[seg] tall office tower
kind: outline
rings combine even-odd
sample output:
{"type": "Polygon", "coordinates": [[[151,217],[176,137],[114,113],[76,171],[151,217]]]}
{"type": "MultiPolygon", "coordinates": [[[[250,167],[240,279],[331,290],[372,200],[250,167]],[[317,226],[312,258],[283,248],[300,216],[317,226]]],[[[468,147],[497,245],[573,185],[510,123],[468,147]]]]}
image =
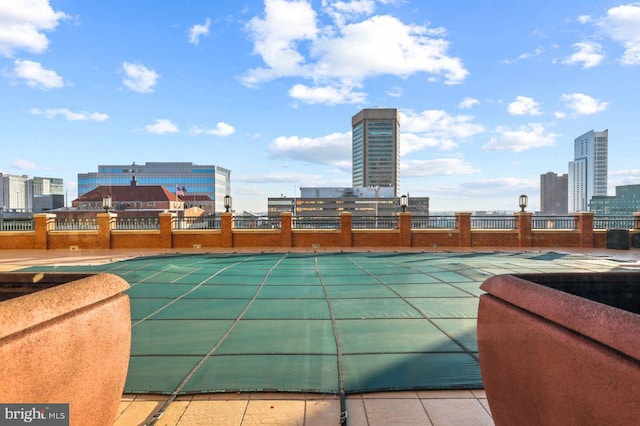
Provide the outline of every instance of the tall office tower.
{"type": "Polygon", "coordinates": [[[569,212],[587,211],[592,196],[607,196],[608,150],[608,130],[597,132],[592,130],[575,139],[574,146],[574,160],[569,162],[568,193],[569,212]]]}
{"type": "Polygon", "coordinates": [[[171,192],[176,193],[188,204],[191,196],[195,201],[199,195],[209,196],[214,202],[215,212],[224,212],[223,200],[225,195],[230,195],[230,170],[214,165],[199,165],[188,162],[152,162],[141,165],[135,163],[128,165],[98,165],[98,172],[91,172],[78,175],[78,197],[100,186],[113,185],[129,185],[133,180],[139,185],[161,185],[171,192]]]}
{"type": "Polygon", "coordinates": [[[400,122],[397,109],[385,108],[375,108],[371,109],[364,109],[352,117],[352,187],[394,187],[393,196],[398,196],[399,189],[400,133],[400,122]]]}
{"type": "Polygon", "coordinates": [[[560,176],[552,172],[548,172],[548,173],[540,175],[540,183],[541,191],[540,195],[541,207],[541,213],[543,214],[560,215],[568,213],[568,174],[564,174],[560,176]]]}

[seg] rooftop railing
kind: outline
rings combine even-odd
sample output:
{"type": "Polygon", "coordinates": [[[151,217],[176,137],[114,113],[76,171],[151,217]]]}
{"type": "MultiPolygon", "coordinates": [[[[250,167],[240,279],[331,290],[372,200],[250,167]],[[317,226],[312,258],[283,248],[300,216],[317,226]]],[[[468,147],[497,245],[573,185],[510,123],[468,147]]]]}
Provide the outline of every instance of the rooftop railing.
{"type": "Polygon", "coordinates": [[[70,230],[74,231],[81,230],[98,230],[98,222],[96,217],[85,217],[81,218],[56,218],[55,223],[55,230],[70,230]]]}
{"type": "Polygon", "coordinates": [[[115,227],[116,230],[153,230],[160,229],[160,222],[158,217],[133,217],[129,216],[127,217],[117,217],[115,227]]]}
{"type": "Polygon", "coordinates": [[[457,218],[456,216],[412,216],[412,220],[411,224],[413,229],[455,229],[458,227],[457,218]]]}
{"type": "Polygon", "coordinates": [[[292,227],[295,229],[340,229],[341,223],[339,217],[331,216],[333,217],[316,217],[294,216],[292,219],[292,227]]]}
{"type": "Polygon", "coordinates": [[[532,228],[537,230],[542,229],[565,229],[569,230],[576,229],[577,221],[576,216],[535,216],[535,214],[532,218],[532,228]]]}
{"type": "Polygon", "coordinates": [[[32,218],[27,219],[0,219],[0,231],[34,231],[34,222],[32,218]]]}
{"type": "Polygon", "coordinates": [[[354,216],[352,219],[352,229],[394,229],[398,228],[398,216],[354,216]]]}
{"type": "Polygon", "coordinates": [[[236,229],[280,229],[281,226],[279,218],[275,219],[276,220],[270,219],[252,217],[236,216],[233,219],[233,227],[236,229]]]}
{"type": "Polygon", "coordinates": [[[514,216],[498,215],[491,216],[471,216],[471,229],[501,229],[510,230],[516,228],[516,219],[514,216]]]}
{"type": "Polygon", "coordinates": [[[594,222],[593,227],[595,229],[634,229],[634,220],[633,216],[609,215],[595,215],[593,222],[594,222]]]}
{"type": "Polygon", "coordinates": [[[221,219],[218,217],[209,217],[195,216],[193,217],[179,217],[174,219],[174,229],[187,229],[191,230],[202,229],[221,229],[221,219]]]}

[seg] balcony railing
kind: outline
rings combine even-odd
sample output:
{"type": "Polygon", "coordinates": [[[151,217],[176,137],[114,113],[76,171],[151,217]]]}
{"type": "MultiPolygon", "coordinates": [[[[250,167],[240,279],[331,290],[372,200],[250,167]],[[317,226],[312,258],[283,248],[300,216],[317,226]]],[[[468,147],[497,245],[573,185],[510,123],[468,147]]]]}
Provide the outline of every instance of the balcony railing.
{"type": "Polygon", "coordinates": [[[117,217],[116,220],[115,229],[120,230],[153,230],[160,229],[160,223],[158,217],[117,217]]]}
{"type": "Polygon", "coordinates": [[[596,229],[634,229],[634,218],[631,216],[609,215],[604,215],[600,216],[594,216],[593,223],[594,221],[593,228],[596,229]]]}
{"type": "Polygon", "coordinates": [[[312,217],[296,216],[292,218],[292,227],[295,229],[340,229],[341,224],[340,217],[312,217]]]}
{"type": "Polygon", "coordinates": [[[394,229],[398,228],[398,216],[354,216],[352,219],[352,229],[394,229]]]}
{"type": "Polygon", "coordinates": [[[577,219],[573,216],[532,216],[532,229],[567,229],[569,230],[576,229],[577,219]]]}
{"type": "Polygon", "coordinates": [[[456,229],[458,225],[456,216],[416,216],[412,218],[412,229],[456,229]]]}
{"type": "Polygon", "coordinates": [[[233,218],[233,227],[236,229],[280,229],[281,226],[279,218],[275,219],[258,218],[238,216],[233,218]]]}
{"type": "Polygon", "coordinates": [[[501,216],[496,215],[492,216],[471,216],[471,229],[503,229],[507,230],[516,228],[516,218],[513,216],[501,216]]]}
{"type": "Polygon", "coordinates": [[[98,230],[98,222],[96,217],[87,217],[83,218],[56,218],[55,223],[55,229],[58,230],[98,230]]]}
{"type": "Polygon", "coordinates": [[[33,219],[0,219],[0,231],[34,231],[34,223],[33,219]]]}
{"type": "Polygon", "coordinates": [[[208,217],[197,216],[193,217],[183,217],[175,218],[174,223],[174,229],[189,229],[193,230],[198,229],[221,229],[221,219],[218,217],[208,217]]]}

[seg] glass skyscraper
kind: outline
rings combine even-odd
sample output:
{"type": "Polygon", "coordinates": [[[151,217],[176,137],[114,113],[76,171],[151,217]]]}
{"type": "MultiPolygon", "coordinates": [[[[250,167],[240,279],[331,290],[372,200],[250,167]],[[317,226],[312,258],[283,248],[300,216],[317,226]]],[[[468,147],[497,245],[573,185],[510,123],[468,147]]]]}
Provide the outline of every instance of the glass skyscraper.
{"type": "Polygon", "coordinates": [[[78,173],[78,197],[102,185],[129,185],[134,177],[139,185],[161,185],[171,192],[180,196],[188,201],[190,195],[207,195],[215,202],[215,212],[224,212],[223,200],[225,195],[230,195],[230,170],[214,165],[199,165],[188,162],[151,162],[140,165],[135,163],[127,165],[98,165],[98,172],[78,173]]]}
{"type": "Polygon", "coordinates": [[[592,130],[574,139],[574,160],[569,162],[568,187],[569,212],[587,211],[592,197],[597,196],[607,196],[608,156],[608,130],[597,132],[592,130]]]}
{"type": "Polygon", "coordinates": [[[364,109],[352,117],[352,187],[394,187],[393,196],[397,196],[399,191],[399,170],[400,122],[397,109],[385,108],[375,108],[371,109],[364,109]]]}

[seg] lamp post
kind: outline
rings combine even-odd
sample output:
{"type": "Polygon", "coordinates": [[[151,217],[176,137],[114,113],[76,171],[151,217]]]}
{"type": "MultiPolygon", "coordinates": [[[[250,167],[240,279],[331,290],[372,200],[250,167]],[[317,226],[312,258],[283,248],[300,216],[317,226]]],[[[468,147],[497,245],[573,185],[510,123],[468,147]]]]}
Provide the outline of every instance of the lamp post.
{"type": "Polygon", "coordinates": [[[224,198],[224,206],[226,210],[227,214],[229,212],[232,205],[232,199],[230,195],[225,195],[224,198]]]}
{"type": "Polygon", "coordinates": [[[521,212],[525,212],[525,208],[527,207],[528,203],[528,196],[523,194],[519,196],[519,207],[521,208],[521,212]]]}
{"type": "Polygon", "coordinates": [[[402,195],[400,198],[400,205],[402,209],[402,212],[406,212],[406,210],[408,203],[408,196],[406,195],[402,195]]]}
{"type": "Polygon", "coordinates": [[[106,213],[108,213],[112,206],[112,199],[110,195],[105,196],[102,201],[102,206],[104,209],[106,213]]]}

